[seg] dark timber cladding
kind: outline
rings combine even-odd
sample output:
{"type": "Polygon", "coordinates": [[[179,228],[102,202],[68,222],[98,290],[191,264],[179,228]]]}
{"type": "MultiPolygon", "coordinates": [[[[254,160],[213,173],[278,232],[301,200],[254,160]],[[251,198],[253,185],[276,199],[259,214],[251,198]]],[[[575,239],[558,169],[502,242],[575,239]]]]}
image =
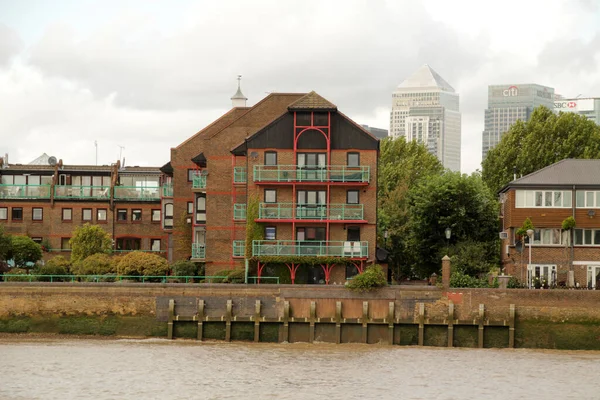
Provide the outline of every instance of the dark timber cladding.
{"type": "MultiPolygon", "coordinates": [[[[233,150],[233,154],[243,153],[246,148],[254,148],[259,149],[266,148],[293,149],[293,144],[294,136],[289,134],[294,130],[294,114],[289,112],[248,138],[245,143],[233,150]]],[[[374,150],[378,149],[379,141],[367,132],[352,122],[344,115],[337,112],[332,112],[331,117],[331,149],[353,149],[374,150]]],[[[312,132],[308,131],[303,134],[299,140],[299,148],[308,149],[319,149],[326,148],[325,140],[322,134],[316,131],[312,132]]],[[[299,111],[296,118],[301,119],[305,113],[310,119],[310,113],[299,111]]],[[[314,110],[316,119],[321,112],[320,110],[314,110]]]]}

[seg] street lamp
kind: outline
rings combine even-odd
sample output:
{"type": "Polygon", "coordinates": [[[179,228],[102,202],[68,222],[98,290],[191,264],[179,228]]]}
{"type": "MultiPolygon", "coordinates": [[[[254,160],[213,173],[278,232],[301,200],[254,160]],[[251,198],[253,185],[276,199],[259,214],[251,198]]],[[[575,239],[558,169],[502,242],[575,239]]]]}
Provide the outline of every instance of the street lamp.
{"type": "MultiPolygon", "coordinates": [[[[528,270],[531,271],[532,271],[531,263],[532,249],[532,245],[534,233],[534,231],[533,229],[529,229],[526,231],[529,239],[529,261],[528,270]]],[[[530,288],[531,286],[531,279],[533,279],[533,277],[532,275],[529,284],[530,288]]]]}
{"type": "Polygon", "coordinates": [[[447,227],[445,230],[445,236],[447,240],[447,248],[446,255],[448,254],[449,248],[449,241],[451,237],[451,232],[452,234],[451,228],[447,227]]]}

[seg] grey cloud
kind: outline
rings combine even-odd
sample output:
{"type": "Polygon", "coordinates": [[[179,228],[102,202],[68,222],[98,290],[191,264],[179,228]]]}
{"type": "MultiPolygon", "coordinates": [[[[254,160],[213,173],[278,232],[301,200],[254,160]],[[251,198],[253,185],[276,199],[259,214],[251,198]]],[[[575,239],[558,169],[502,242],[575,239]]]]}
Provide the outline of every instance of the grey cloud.
{"type": "Polygon", "coordinates": [[[18,54],[22,46],[22,42],[20,38],[16,32],[5,25],[0,23],[0,66],[7,64],[12,57],[18,54]]]}
{"type": "Polygon", "coordinates": [[[593,73],[597,71],[599,66],[596,57],[600,55],[600,35],[598,32],[591,40],[585,41],[581,39],[571,38],[562,39],[549,43],[543,48],[538,57],[538,64],[543,71],[547,73],[559,73],[567,70],[573,73],[583,73],[581,72],[593,73]]]}

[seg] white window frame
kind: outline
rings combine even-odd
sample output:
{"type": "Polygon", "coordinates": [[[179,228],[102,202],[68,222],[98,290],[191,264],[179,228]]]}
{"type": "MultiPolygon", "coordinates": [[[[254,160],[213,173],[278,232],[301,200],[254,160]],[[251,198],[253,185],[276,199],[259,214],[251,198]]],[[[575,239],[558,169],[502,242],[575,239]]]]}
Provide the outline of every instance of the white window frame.
{"type": "Polygon", "coordinates": [[[534,278],[536,272],[536,268],[539,268],[539,279],[545,279],[548,286],[551,287],[557,284],[557,264],[527,264],[527,282],[530,289],[535,287],[534,278]]]}
{"type": "Polygon", "coordinates": [[[572,208],[572,190],[515,190],[515,208],[572,208]],[[539,194],[541,194],[541,205],[536,205],[536,200],[539,194]],[[560,193],[560,202],[557,202],[556,195],[560,193]],[[547,205],[549,201],[551,205],[547,205]],[[569,199],[566,202],[565,199],[569,199]]]}
{"type": "Polygon", "coordinates": [[[600,191],[590,191],[578,190],[576,193],[576,201],[577,208],[600,208],[600,191]],[[577,205],[580,202],[577,200],[583,200],[583,205],[577,205]],[[591,195],[591,201],[589,201],[591,195]]]}
{"type": "Polygon", "coordinates": [[[600,229],[592,229],[574,228],[574,246],[589,246],[600,247],[600,240],[598,240],[598,243],[594,243],[595,241],[594,239],[597,234],[600,235],[600,229]],[[577,237],[577,232],[581,232],[581,240],[578,244],[577,237]],[[589,232],[589,240],[586,240],[586,232],[589,232]]]}

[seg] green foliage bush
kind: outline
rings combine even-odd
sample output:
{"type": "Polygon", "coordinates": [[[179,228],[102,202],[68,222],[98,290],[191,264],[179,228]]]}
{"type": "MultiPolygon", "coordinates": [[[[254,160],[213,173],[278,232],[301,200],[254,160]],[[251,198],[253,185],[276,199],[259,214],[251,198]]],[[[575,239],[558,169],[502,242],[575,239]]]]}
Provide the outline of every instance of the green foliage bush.
{"type": "MultiPolygon", "coordinates": [[[[69,275],[68,264],[68,260],[61,256],[57,256],[52,259],[48,261],[45,265],[40,265],[34,270],[34,274],[43,275],[69,275]],[[59,258],[58,260],[54,260],[54,258],[59,258]]],[[[37,280],[42,281],[50,281],[49,276],[48,278],[38,277],[37,280]]],[[[65,280],[65,278],[52,278],[52,281],[60,281],[65,280]]]]}
{"type": "Polygon", "coordinates": [[[5,234],[4,230],[4,226],[0,224],[0,261],[3,261],[9,258],[9,254],[11,253],[12,247],[12,243],[11,236],[7,234],[5,234]]]}
{"type": "Polygon", "coordinates": [[[76,228],[70,241],[71,249],[71,262],[75,264],[85,259],[89,256],[98,253],[110,253],[112,248],[112,242],[110,236],[103,228],[98,225],[85,224],[76,228]]]}
{"type": "Polygon", "coordinates": [[[89,256],[85,258],[85,259],[74,264],[71,269],[74,275],[101,275],[110,274],[115,272],[114,264],[113,261],[109,255],[102,253],[97,253],[89,256]]]}
{"type": "Polygon", "coordinates": [[[512,288],[510,289],[519,288],[525,288],[526,286],[519,281],[519,279],[513,276],[513,277],[510,278],[507,284],[507,288],[512,288]]]}
{"type": "Polygon", "coordinates": [[[164,258],[155,254],[135,251],[123,256],[117,265],[117,275],[133,275],[156,276],[163,276],[168,274],[169,270],[169,266],[167,260],[164,258]]]}
{"type": "Polygon", "coordinates": [[[68,259],[61,255],[57,255],[47,261],[45,264],[46,269],[49,270],[55,269],[58,270],[63,270],[67,271],[64,273],[69,273],[69,272],[71,268],[71,263],[68,259]]]}
{"type": "Polygon", "coordinates": [[[367,267],[363,272],[355,276],[347,285],[349,289],[361,292],[373,290],[387,285],[387,280],[385,275],[380,265],[372,265],[367,267]]]}
{"type": "Polygon", "coordinates": [[[20,268],[11,268],[7,273],[7,274],[12,275],[20,275],[18,276],[4,277],[5,281],[10,282],[28,282],[31,280],[28,276],[28,272],[26,269],[20,268]]]}
{"type": "Polygon", "coordinates": [[[41,246],[33,241],[32,239],[26,236],[11,236],[12,249],[10,253],[15,263],[15,266],[25,266],[29,263],[34,263],[40,260],[43,256],[41,246]]]}
{"type": "Polygon", "coordinates": [[[459,288],[486,288],[490,287],[486,278],[478,278],[470,276],[459,271],[456,271],[451,274],[450,281],[450,287],[459,288]]]}
{"type": "Polygon", "coordinates": [[[196,276],[198,271],[198,266],[194,262],[186,260],[177,261],[171,265],[172,274],[175,276],[196,276]]]}

